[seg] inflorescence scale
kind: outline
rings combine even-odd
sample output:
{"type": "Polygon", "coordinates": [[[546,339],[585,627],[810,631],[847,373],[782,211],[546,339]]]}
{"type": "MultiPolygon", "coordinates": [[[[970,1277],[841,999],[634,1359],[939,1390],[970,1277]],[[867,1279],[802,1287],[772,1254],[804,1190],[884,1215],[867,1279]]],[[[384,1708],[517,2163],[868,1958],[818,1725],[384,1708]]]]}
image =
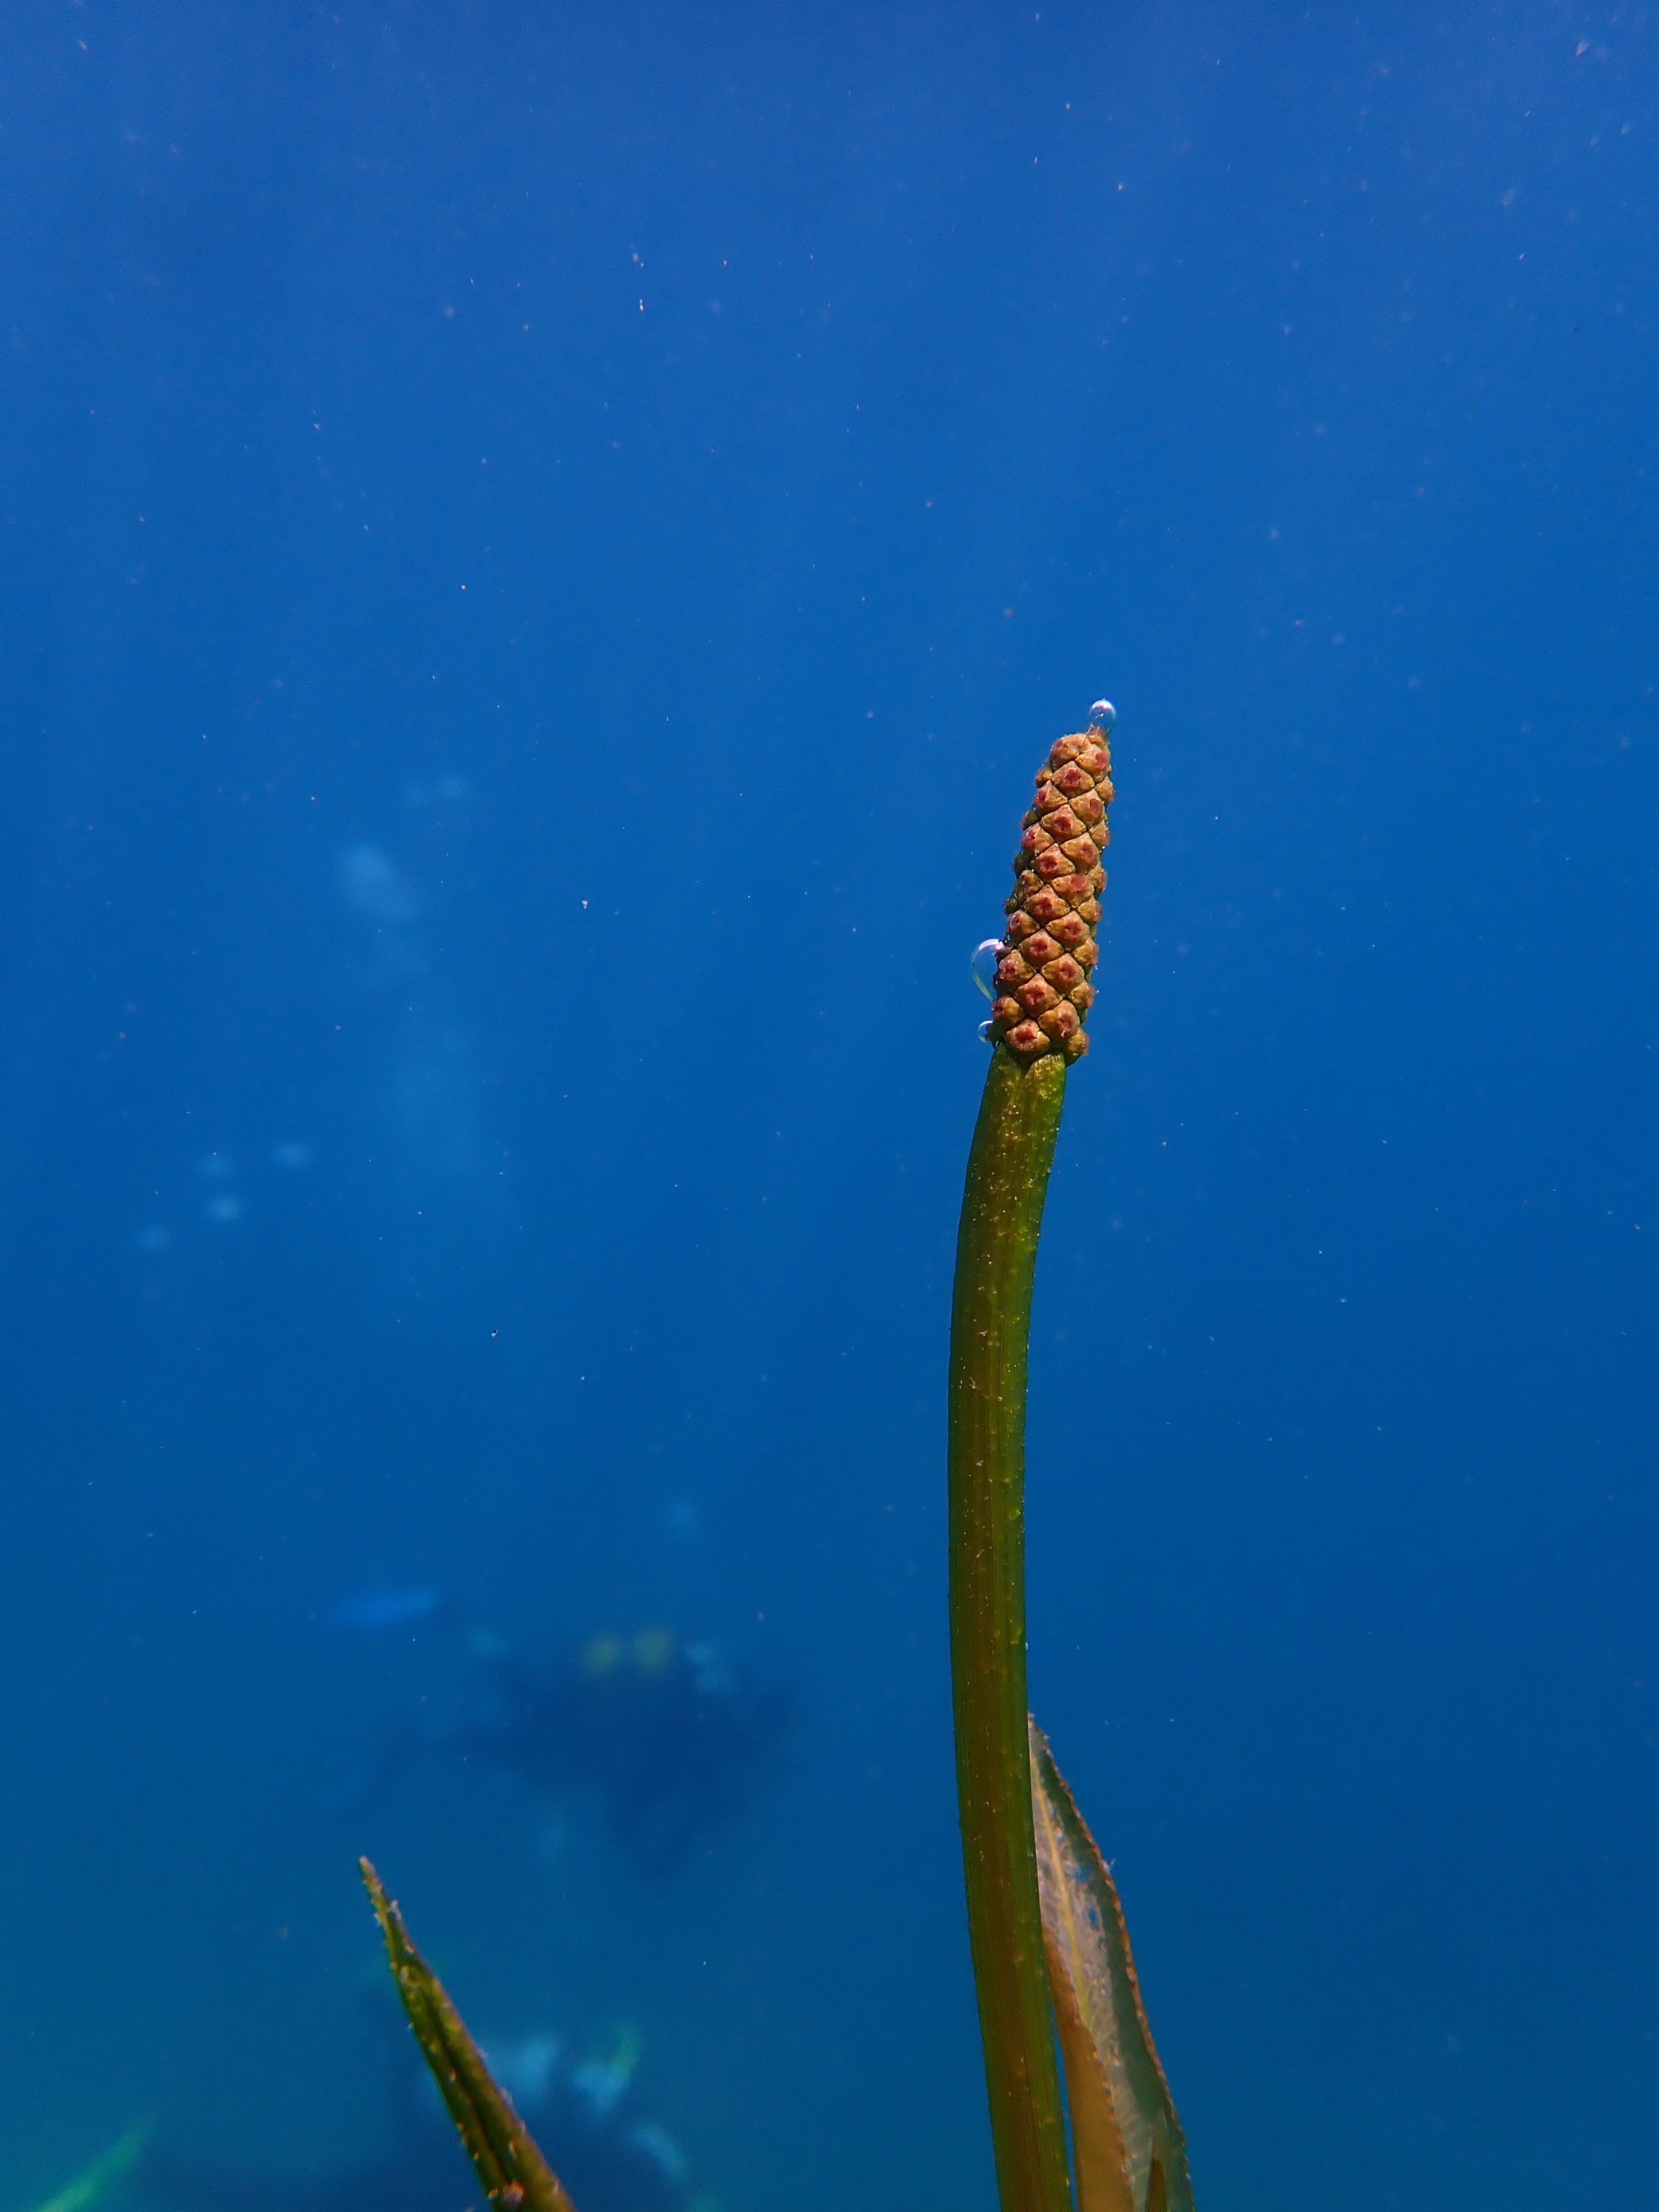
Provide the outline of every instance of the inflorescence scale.
{"type": "Polygon", "coordinates": [[[1005,908],[1011,919],[996,972],[997,991],[986,1034],[1028,1062],[1055,1051],[1074,1061],[1088,1050],[1083,1022],[1096,994],[1090,976],[1098,957],[1095,933],[1105,878],[1099,854],[1108,842],[1107,809],[1113,795],[1109,752],[1103,729],[1097,727],[1058,739],[1037,776],[1035,802],[1025,816],[1020,851],[1013,859],[1016,888],[1005,908]]]}

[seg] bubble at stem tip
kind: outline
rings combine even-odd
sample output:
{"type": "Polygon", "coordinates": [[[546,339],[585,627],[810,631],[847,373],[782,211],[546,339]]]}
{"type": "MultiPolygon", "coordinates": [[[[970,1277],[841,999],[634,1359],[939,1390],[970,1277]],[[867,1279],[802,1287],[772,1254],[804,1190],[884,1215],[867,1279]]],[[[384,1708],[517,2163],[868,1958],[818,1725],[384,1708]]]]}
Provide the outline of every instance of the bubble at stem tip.
{"type": "Polygon", "coordinates": [[[996,994],[994,987],[997,966],[1006,949],[1003,940],[996,938],[981,941],[971,956],[970,965],[975,981],[988,1000],[994,1000],[996,994]]]}
{"type": "Polygon", "coordinates": [[[1113,727],[1116,719],[1116,708],[1109,699],[1102,698],[1093,702],[1089,710],[1089,720],[1091,727],[1109,731],[1113,727]]]}

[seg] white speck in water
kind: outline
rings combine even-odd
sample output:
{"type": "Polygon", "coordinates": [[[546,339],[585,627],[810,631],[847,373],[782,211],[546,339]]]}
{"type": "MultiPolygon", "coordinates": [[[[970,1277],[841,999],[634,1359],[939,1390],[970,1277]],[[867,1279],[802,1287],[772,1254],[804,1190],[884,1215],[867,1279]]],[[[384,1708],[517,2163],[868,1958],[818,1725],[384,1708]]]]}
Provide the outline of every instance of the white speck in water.
{"type": "Polygon", "coordinates": [[[1103,698],[1093,702],[1089,711],[1090,726],[1109,731],[1114,726],[1116,717],[1116,709],[1109,700],[1103,698]]]}
{"type": "Polygon", "coordinates": [[[995,995],[994,986],[996,969],[1006,948],[1002,939],[985,939],[978,945],[971,956],[970,965],[975,981],[988,1000],[994,999],[995,995]]]}

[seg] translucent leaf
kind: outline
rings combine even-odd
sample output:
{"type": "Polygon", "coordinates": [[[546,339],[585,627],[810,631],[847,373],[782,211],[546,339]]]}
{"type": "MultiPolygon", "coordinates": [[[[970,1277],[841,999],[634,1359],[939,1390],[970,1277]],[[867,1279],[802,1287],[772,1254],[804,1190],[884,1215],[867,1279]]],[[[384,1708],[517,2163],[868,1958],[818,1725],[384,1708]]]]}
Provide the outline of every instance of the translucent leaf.
{"type": "Polygon", "coordinates": [[[373,1866],[365,1857],[359,1865],[384,1937],[392,1974],[410,2025],[491,2205],[501,2212],[574,2212],[574,2207],[503,2091],[498,2087],[450,1999],[410,1939],[397,1905],[389,1899],[373,1866]]]}
{"type": "Polygon", "coordinates": [[[37,2212],[94,2212],[134,2167],[149,2133],[147,2126],[132,2130],[76,2179],[40,2208],[37,2212]]]}
{"type": "Polygon", "coordinates": [[[1078,2212],[1194,2212],[1185,2143],[1146,2018],[1122,1912],[1112,1879],[1036,1723],[1029,1723],[1034,1820],[1045,1954],[1071,2117],[1078,2212]]]}

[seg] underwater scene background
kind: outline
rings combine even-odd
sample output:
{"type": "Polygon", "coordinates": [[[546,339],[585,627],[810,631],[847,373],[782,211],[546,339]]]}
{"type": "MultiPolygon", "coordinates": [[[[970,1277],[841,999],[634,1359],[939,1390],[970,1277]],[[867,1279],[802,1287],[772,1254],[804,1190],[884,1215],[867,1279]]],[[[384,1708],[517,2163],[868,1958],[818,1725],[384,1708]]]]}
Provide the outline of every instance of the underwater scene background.
{"type": "Polygon", "coordinates": [[[952,1791],[944,1606],[944,1358],[955,1216],[985,1054],[968,956],[995,928],[1032,769],[1109,693],[1118,785],[1091,1055],[1073,1075],[1037,1287],[1028,1492],[1033,1702],[1117,1876],[1206,2212],[1647,2202],[1659,2153],[1655,1378],[1656,32],[1649,7],[546,6],[15,0],[0,27],[5,327],[3,975],[0,2212],[30,2212],[134,2127],[150,2133],[101,2199],[119,2212],[462,2212],[478,2191],[416,2075],[353,1863],[368,1850],[585,2212],[992,2203],[952,1791]]]}

